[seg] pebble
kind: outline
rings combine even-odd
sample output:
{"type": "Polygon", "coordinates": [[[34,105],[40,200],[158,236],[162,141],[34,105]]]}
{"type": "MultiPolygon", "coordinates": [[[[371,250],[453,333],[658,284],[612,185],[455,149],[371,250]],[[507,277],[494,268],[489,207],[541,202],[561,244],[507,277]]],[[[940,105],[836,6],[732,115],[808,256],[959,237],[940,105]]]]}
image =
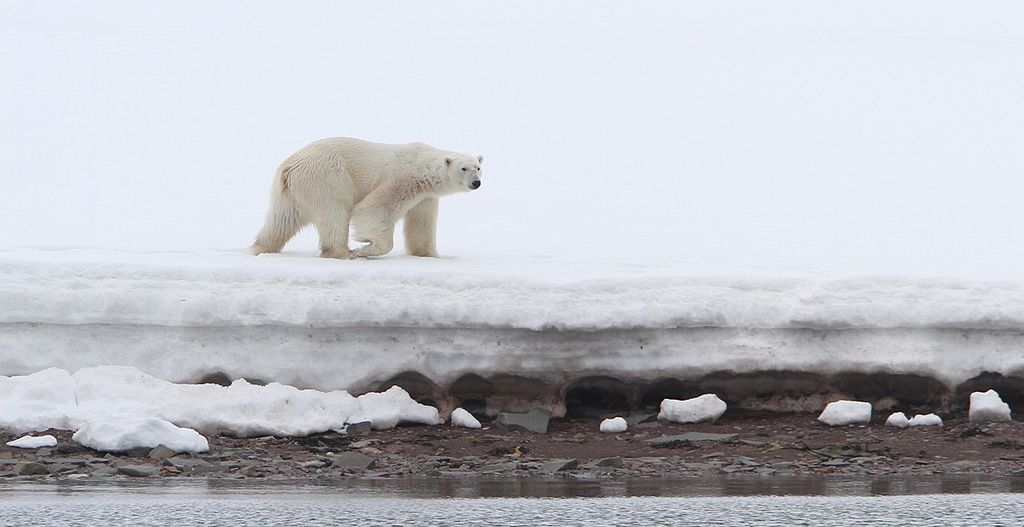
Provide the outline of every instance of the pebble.
{"type": "Polygon", "coordinates": [[[117,472],[132,477],[149,477],[158,475],[160,471],[159,467],[152,465],[124,465],[116,468],[117,472]]]}

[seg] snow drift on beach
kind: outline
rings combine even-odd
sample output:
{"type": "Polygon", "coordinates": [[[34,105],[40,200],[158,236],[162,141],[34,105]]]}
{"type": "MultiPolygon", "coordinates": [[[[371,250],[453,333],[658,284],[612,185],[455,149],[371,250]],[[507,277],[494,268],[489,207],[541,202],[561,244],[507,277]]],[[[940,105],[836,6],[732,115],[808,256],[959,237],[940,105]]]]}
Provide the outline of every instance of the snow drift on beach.
{"type": "Polygon", "coordinates": [[[165,420],[149,417],[123,416],[106,416],[96,418],[87,422],[73,434],[72,439],[84,446],[101,452],[120,452],[140,447],[154,448],[162,445],[175,452],[198,453],[207,452],[209,448],[208,440],[193,429],[178,427],[165,420]]]}
{"type": "Polygon", "coordinates": [[[818,420],[830,426],[836,426],[852,424],[866,424],[870,422],[872,411],[871,403],[860,401],[850,401],[842,400],[829,403],[819,415],[818,420]]]}
{"type": "MultiPolygon", "coordinates": [[[[132,368],[107,366],[81,369],[73,374],[53,368],[25,376],[0,377],[0,427],[16,433],[53,429],[79,430],[93,420],[103,418],[155,418],[208,434],[224,434],[243,437],[264,435],[297,436],[343,428],[346,423],[368,421],[377,429],[390,428],[401,422],[435,425],[442,422],[435,408],[416,403],[398,386],[381,393],[369,393],[356,398],[343,391],[324,392],[300,389],[276,383],[258,387],[240,379],[229,386],[176,384],[158,379],[132,368]]],[[[102,444],[113,441],[103,434],[102,444]]],[[[101,436],[87,432],[87,436],[101,436]]]]}
{"type": "Polygon", "coordinates": [[[52,447],[57,445],[57,441],[55,437],[51,435],[35,436],[27,435],[14,440],[6,442],[6,446],[17,448],[32,449],[46,447],[52,447]]]}
{"type": "Polygon", "coordinates": [[[695,423],[707,421],[713,422],[723,415],[728,405],[714,394],[705,394],[698,397],[685,400],[664,399],[660,405],[660,411],[656,419],[682,423],[695,423]]]}

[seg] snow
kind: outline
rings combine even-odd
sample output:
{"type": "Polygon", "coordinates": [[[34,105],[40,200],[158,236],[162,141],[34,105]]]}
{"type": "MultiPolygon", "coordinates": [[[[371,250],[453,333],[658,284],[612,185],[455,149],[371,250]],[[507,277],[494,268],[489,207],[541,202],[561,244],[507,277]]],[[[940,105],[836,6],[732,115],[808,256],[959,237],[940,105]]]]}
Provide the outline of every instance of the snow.
{"type": "MultiPolygon", "coordinates": [[[[436,4],[322,5],[310,10],[257,0],[250,9],[190,0],[156,7],[117,0],[97,6],[59,1],[14,3],[0,16],[0,50],[0,69],[19,73],[0,98],[0,181],[8,191],[0,210],[0,375],[29,375],[54,367],[77,373],[102,365],[125,366],[173,383],[195,382],[209,373],[278,382],[297,388],[234,386],[220,393],[214,418],[152,402],[148,409],[204,429],[295,434],[339,425],[338,415],[367,413],[336,390],[370,391],[397,374],[416,371],[443,388],[464,374],[524,376],[555,384],[590,375],[637,381],[763,371],[909,373],[935,378],[952,388],[986,371],[1011,375],[1024,369],[1024,243],[1020,207],[1024,158],[1016,123],[1024,122],[1024,67],[1019,3],[997,0],[965,17],[959,1],[931,1],[926,9],[876,0],[840,4],[790,0],[787,9],[718,2],[622,4],[528,0],[481,10],[467,1],[436,4]],[[279,255],[247,256],[244,251],[263,221],[273,169],[291,152],[314,139],[339,134],[390,142],[420,141],[485,156],[483,190],[441,200],[438,260],[393,254],[369,262],[316,259],[317,234],[308,228],[279,255]],[[245,406],[249,393],[308,406],[310,421],[245,406]]],[[[0,410],[19,405],[0,417],[20,431],[82,424],[72,408],[77,380],[50,371],[56,392],[31,395],[36,379],[0,378],[0,410]]],[[[378,416],[378,427],[405,417],[432,422],[429,411],[410,408],[378,416]]],[[[89,384],[96,396],[135,396],[89,384]]],[[[201,399],[175,387],[168,395],[201,399]]]]}
{"type": "MultiPolygon", "coordinates": [[[[1019,3],[996,0],[966,15],[961,1],[897,4],[880,0],[838,3],[789,0],[782,6],[721,2],[590,3],[531,0],[482,8],[467,0],[434,5],[400,2],[377,5],[322,4],[307,10],[262,0],[241,14],[234,6],[193,0],[152,7],[122,0],[92,6],[66,1],[11,3],[0,23],[0,50],[0,71],[18,71],[19,82],[7,84],[0,102],[0,150],[5,188],[18,188],[0,207],[3,247],[76,246],[171,250],[242,249],[260,228],[274,168],[292,151],[319,137],[351,135],[389,142],[420,141],[485,156],[483,189],[441,200],[440,250],[451,257],[577,258],[600,267],[667,265],[683,276],[891,274],[1022,280],[1024,247],[1006,241],[1024,238],[1019,209],[1024,161],[1015,123],[1024,122],[1024,67],[1019,3]]],[[[291,250],[314,252],[317,235],[307,229],[291,250]]]]}
{"type": "Polygon", "coordinates": [[[454,426],[476,429],[481,428],[481,424],[472,414],[460,407],[455,409],[451,414],[451,424],[454,426]]]}
{"type": "Polygon", "coordinates": [[[31,449],[45,447],[52,447],[57,445],[57,441],[55,437],[51,435],[35,436],[27,435],[17,439],[6,442],[6,446],[17,448],[22,448],[31,449]]]}
{"type": "Polygon", "coordinates": [[[930,414],[916,415],[908,421],[909,426],[943,426],[943,421],[939,416],[931,412],[930,414]]]}
{"type": "Polygon", "coordinates": [[[867,402],[842,400],[829,403],[818,417],[818,420],[831,426],[835,426],[853,424],[866,424],[870,422],[872,410],[871,403],[867,402]]]}
{"type": "Polygon", "coordinates": [[[600,424],[599,430],[603,433],[618,433],[625,432],[628,427],[627,421],[621,417],[614,417],[616,418],[604,419],[600,424]]]}
{"type": "Polygon", "coordinates": [[[399,373],[415,371],[442,386],[469,372],[485,376],[515,374],[558,383],[568,375],[608,375],[641,379],[730,371],[898,372],[934,377],[953,387],[985,371],[1009,373],[1024,367],[1024,334],[1007,330],[1024,325],[1024,285],[1002,282],[892,278],[822,280],[810,279],[683,278],[671,263],[613,266],[564,258],[466,256],[437,260],[395,256],[372,261],[326,261],[308,253],[253,257],[238,251],[143,252],[102,249],[0,250],[0,375],[30,374],[52,366],[73,371],[99,365],[127,365],[172,382],[194,382],[213,372],[323,390],[367,391],[399,373]],[[641,341],[644,353],[627,353],[641,341]]]}
{"type": "Polygon", "coordinates": [[[900,428],[906,428],[910,426],[910,422],[906,416],[903,412],[894,412],[886,419],[885,425],[900,428]]]}
{"type": "Polygon", "coordinates": [[[199,453],[209,451],[209,445],[207,439],[194,430],[187,428],[182,428],[162,419],[147,417],[128,417],[111,416],[97,418],[87,422],[73,434],[72,439],[86,447],[99,451],[112,452],[120,452],[139,447],[153,448],[162,445],[176,452],[199,453]]]}
{"type": "Polygon", "coordinates": [[[681,423],[694,423],[707,421],[714,422],[726,411],[728,405],[714,394],[705,394],[698,397],[685,400],[663,399],[657,419],[681,423]]]}
{"type": "Polygon", "coordinates": [[[0,378],[0,427],[17,433],[53,428],[57,429],[78,430],[93,420],[110,416],[160,419],[208,434],[300,436],[342,428],[348,423],[370,421],[374,429],[390,428],[401,422],[436,425],[442,422],[435,408],[416,403],[398,386],[381,393],[368,393],[356,398],[343,391],[325,392],[299,389],[277,383],[258,386],[239,379],[227,387],[210,384],[199,385],[170,383],[129,367],[104,366],[82,369],[73,374],[54,368],[26,376],[0,378]],[[4,390],[4,386],[15,386],[18,390],[4,390]]]}
{"type": "Polygon", "coordinates": [[[995,390],[991,389],[985,392],[974,392],[970,394],[969,422],[1009,421],[1011,418],[1011,412],[1008,404],[1004,402],[995,390]]]}

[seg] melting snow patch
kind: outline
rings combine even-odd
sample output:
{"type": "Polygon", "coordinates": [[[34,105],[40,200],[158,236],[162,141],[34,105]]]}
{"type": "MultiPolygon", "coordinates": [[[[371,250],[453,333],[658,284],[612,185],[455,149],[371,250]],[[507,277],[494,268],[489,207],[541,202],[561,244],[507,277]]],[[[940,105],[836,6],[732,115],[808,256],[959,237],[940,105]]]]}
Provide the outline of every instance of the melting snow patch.
{"type": "Polygon", "coordinates": [[[907,418],[903,412],[894,412],[886,419],[885,425],[890,426],[901,428],[906,428],[910,426],[910,422],[907,418]]]}
{"type": "Polygon", "coordinates": [[[628,427],[627,421],[621,417],[616,417],[614,418],[606,419],[602,421],[599,428],[600,432],[607,433],[618,433],[625,432],[628,427]]]}
{"type": "Polygon", "coordinates": [[[930,414],[920,415],[916,415],[909,420],[909,426],[943,426],[942,418],[933,413],[930,414]]]}
{"type": "Polygon", "coordinates": [[[694,423],[706,421],[715,422],[726,410],[728,405],[714,394],[707,394],[694,398],[685,400],[663,399],[657,419],[681,423],[694,423]]]}
{"type": "Polygon", "coordinates": [[[456,426],[476,429],[481,428],[481,423],[469,412],[460,407],[454,410],[451,415],[451,425],[456,426]]]}
{"type": "Polygon", "coordinates": [[[851,424],[865,424],[870,422],[872,409],[871,403],[859,401],[847,401],[843,400],[829,403],[825,408],[818,418],[818,420],[831,426],[835,426],[851,424]]]}
{"type": "Polygon", "coordinates": [[[1011,418],[1010,407],[1004,402],[996,391],[991,389],[985,392],[973,392],[970,396],[969,421],[974,422],[1003,421],[1009,421],[1011,418]]]}
{"type": "Polygon", "coordinates": [[[401,421],[433,425],[442,424],[437,409],[417,403],[397,385],[382,393],[368,393],[357,398],[344,391],[303,390],[276,383],[258,386],[239,379],[227,387],[211,384],[199,385],[170,383],[129,367],[102,366],[79,370],[73,375],[64,370],[50,369],[31,375],[16,377],[0,377],[0,428],[19,433],[51,429],[77,430],[91,420],[114,415],[141,418],[153,417],[206,433],[224,433],[240,437],[262,435],[301,436],[342,428],[348,423],[370,421],[374,429],[392,428],[401,421]]]}
{"type": "Polygon", "coordinates": [[[209,445],[207,439],[194,430],[186,428],[180,428],[165,420],[154,418],[122,417],[107,417],[89,421],[72,436],[73,440],[89,448],[100,451],[113,452],[124,451],[139,447],[148,447],[153,448],[162,445],[176,452],[198,453],[209,451],[209,445]]]}
{"type": "Polygon", "coordinates": [[[17,448],[24,448],[29,449],[45,447],[52,447],[57,445],[57,441],[55,437],[51,435],[37,436],[26,435],[18,439],[7,442],[6,446],[17,448]]]}

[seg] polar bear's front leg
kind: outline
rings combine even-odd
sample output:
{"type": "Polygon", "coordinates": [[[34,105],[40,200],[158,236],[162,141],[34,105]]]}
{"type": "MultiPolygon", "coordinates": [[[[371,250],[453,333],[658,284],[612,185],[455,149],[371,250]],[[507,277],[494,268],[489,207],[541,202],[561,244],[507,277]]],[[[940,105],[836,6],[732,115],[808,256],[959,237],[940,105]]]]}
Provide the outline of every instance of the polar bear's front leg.
{"type": "Polygon", "coordinates": [[[438,199],[433,197],[424,199],[407,212],[403,221],[403,228],[407,253],[414,256],[429,257],[437,257],[436,238],[436,227],[438,212],[438,199]]]}
{"type": "Polygon", "coordinates": [[[394,243],[394,231],[397,218],[392,207],[375,205],[369,196],[355,208],[352,218],[352,225],[354,229],[354,240],[368,244],[356,249],[351,252],[353,257],[371,257],[385,255],[393,249],[394,243]]]}

